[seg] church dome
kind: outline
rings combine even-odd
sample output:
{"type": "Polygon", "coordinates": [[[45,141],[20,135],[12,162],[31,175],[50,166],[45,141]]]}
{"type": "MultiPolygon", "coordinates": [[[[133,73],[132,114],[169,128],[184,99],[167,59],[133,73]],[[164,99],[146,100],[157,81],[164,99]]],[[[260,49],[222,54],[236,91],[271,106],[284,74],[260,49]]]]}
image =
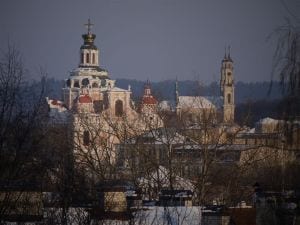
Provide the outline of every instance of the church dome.
{"type": "Polygon", "coordinates": [[[92,98],[88,95],[81,95],[80,97],[79,95],[78,102],[81,103],[92,103],[92,98]]]}
{"type": "Polygon", "coordinates": [[[143,96],[142,100],[142,104],[153,105],[157,104],[157,100],[152,96],[143,96]]]}
{"type": "Polygon", "coordinates": [[[95,41],[96,35],[94,34],[89,33],[87,34],[83,34],[82,37],[84,41],[84,43],[81,47],[80,49],[90,49],[97,50],[97,48],[94,44],[94,39],[95,41]]]}

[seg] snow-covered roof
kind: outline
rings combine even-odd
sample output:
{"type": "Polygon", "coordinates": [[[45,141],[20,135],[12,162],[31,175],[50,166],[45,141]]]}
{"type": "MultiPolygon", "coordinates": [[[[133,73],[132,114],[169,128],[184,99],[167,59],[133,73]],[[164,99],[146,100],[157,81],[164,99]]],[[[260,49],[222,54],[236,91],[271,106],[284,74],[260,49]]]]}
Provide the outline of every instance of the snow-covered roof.
{"type": "Polygon", "coordinates": [[[201,220],[202,218],[202,214],[201,207],[199,206],[182,206],[170,207],[154,206],[152,207],[148,207],[147,210],[140,210],[135,213],[134,214],[135,219],[136,217],[137,224],[152,225],[170,224],[191,225],[197,225],[202,224],[201,220]]]}
{"type": "MultiPolygon", "coordinates": [[[[160,184],[162,188],[167,188],[170,186],[169,179],[169,173],[171,172],[164,167],[159,165],[158,171],[154,171],[147,176],[147,178],[143,177],[139,178],[138,181],[141,187],[147,188],[151,187],[155,187],[158,183],[160,184]]],[[[194,185],[187,179],[177,176],[175,176],[173,186],[174,189],[180,190],[184,189],[185,190],[189,190],[193,191],[194,189],[194,185]]]]}
{"type": "Polygon", "coordinates": [[[276,124],[280,122],[282,120],[278,120],[268,117],[261,119],[257,122],[259,123],[264,124],[276,124]]]}
{"type": "Polygon", "coordinates": [[[171,103],[169,101],[165,100],[162,101],[158,103],[160,104],[158,105],[159,109],[164,110],[171,110],[172,106],[171,108],[171,103]]]}
{"type": "Polygon", "coordinates": [[[67,109],[62,101],[59,100],[46,98],[46,100],[50,109],[58,109],[56,110],[62,112],[67,110],[67,109]]]}
{"type": "Polygon", "coordinates": [[[48,105],[50,110],[49,111],[49,117],[52,122],[57,123],[65,123],[67,120],[69,115],[69,111],[68,110],[62,101],[49,99],[50,98],[46,98],[47,102],[48,105]]]}
{"type": "Polygon", "coordinates": [[[200,96],[179,96],[178,100],[178,104],[177,107],[185,109],[185,108],[189,109],[193,108],[194,109],[207,109],[216,108],[216,107],[211,101],[204,97],[200,96]]]}
{"type": "Polygon", "coordinates": [[[223,96],[202,96],[208,100],[215,106],[219,109],[223,107],[223,103],[224,99],[223,96]]]}

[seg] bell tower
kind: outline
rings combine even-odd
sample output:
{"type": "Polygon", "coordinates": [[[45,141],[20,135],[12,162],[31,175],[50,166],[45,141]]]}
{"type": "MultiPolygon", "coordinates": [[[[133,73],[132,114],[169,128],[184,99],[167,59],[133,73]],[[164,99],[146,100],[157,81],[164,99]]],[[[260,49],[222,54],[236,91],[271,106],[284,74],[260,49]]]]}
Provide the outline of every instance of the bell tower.
{"type": "Polygon", "coordinates": [[[83,41],[84,39],[84,44],[81,46],[80,51],[80,58],[79,67],[83,68],[88,67],[98,67],[99,65],[99,60],[98,56],[99,52],[98,48],[94,45],[94,41],[96,37],[96,35],[91,33],[91,28],[93,25],[90,21],[90,19],[89,19],[87,24],[84,25],[87,27],[87,33],[82,35],[83,41]]]}
{"type": "Polygon", "coordinates": [[[223,97],[223,122],[226,123],[233,123],[234,121],[234,113],[235,109],[234,96],[234,88],[233,67],[233,60],[231,59],[230,52],[230,46],[228,49],[228,55],[225,48],[225,55],[222,61],[221,70],[221,77],[220,84],[221,94],[223,97]]]}

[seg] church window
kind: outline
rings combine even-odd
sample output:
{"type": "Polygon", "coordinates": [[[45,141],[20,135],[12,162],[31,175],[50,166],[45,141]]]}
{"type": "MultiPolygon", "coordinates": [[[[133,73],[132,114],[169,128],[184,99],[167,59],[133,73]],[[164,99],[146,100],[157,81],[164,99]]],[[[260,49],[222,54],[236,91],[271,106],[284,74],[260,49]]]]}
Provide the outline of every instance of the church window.
{"type": "Polygon", "coordinates": [[[84,55],[85,54],[81,53],[81,62],[83,65],[84,61],[84,55]]]}
{"type": "Polygon", "coordinates": [[[86,55],[86,63],[90,63],[90,54],[88,52],[86,55]]]}
{"type": "Polygon", "coordinates": [[[95,64],[95,53],[93,53],[92,56],[92,63],[95,64]]]}
{"type": "Polygon", "coordinates": [[[76,80],[74,82],[74,87],[79,88],[80,87],[79,82],[80,81],[76,80]]]}
{"type": "Polygon", "coordinates": [[[123,102],[121,100],[117,100],[115,103],[115,116],[120,117],[123,115],[123,102]]]}
{"type": "Polygon", "coordinates": [[[229,92],[227,95],[227,100],[228,104],[231,104],[231,94],[229,92]]]}
{"type": "Polygon", "coordinates": [[[231,74],[231,72],[228,72],[227,75],[230,76],[231,74]]]}
{"type": "Polygon", "coordinates": [[[100,113],[103,109],[103,101],[99,100],[95,100],[93,103],[93,105],[95,113],[100,113]]]}
{"type": "Polygon", "coordinates": [[[94,82],[92,85],[93,88],[98,88],[98,83],[94,82]]]}
{"type": "Polygon", "coordinates": [[[89,79],[88,78],[84,78],[81,83],[82,83],[83,86],[87,86],[89,83],[89,79]]]}
{"type": "Polygon", "coordinates": [[[90,144],[90,135],[89,131],[84,131],[83,136],[83,143],[86,147],[87,146],[90,144]]]}

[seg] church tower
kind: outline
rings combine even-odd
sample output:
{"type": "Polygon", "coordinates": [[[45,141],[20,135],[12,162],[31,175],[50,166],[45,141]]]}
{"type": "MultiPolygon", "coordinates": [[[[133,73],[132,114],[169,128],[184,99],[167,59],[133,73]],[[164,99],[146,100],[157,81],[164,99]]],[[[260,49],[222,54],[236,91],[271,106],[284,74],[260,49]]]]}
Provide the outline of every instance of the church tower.
{"type": "Polygon", "coordinates": [[[99,65],[98,52],[98,48],[94,45],[94,41],[96,37],[96,35],[91,33],[91,28],[93,24],[91,24],[90,19],[89,19],[87,24],[85,24],[87,28],[87,33],[82,35],[83,41],[84,39],[84,44],[81,46],[80,51],[80,58],[79,67],[82,68],[92,67],[97,68],[99,65]]]}
{"type": "Polygon", "coordinates": [[[223,122],[226,123],[233,123],[234,121],[234,113],[235,109],[234,96],[234,88],[233,67],[233,60],[231,59],[230,52],[230,47],[228,50],[228,56],[225,49],[225,55],[223,61],[222,59],[221,72],[221,77],[220,84],[221,94],[223,97],[223,122]]]}

